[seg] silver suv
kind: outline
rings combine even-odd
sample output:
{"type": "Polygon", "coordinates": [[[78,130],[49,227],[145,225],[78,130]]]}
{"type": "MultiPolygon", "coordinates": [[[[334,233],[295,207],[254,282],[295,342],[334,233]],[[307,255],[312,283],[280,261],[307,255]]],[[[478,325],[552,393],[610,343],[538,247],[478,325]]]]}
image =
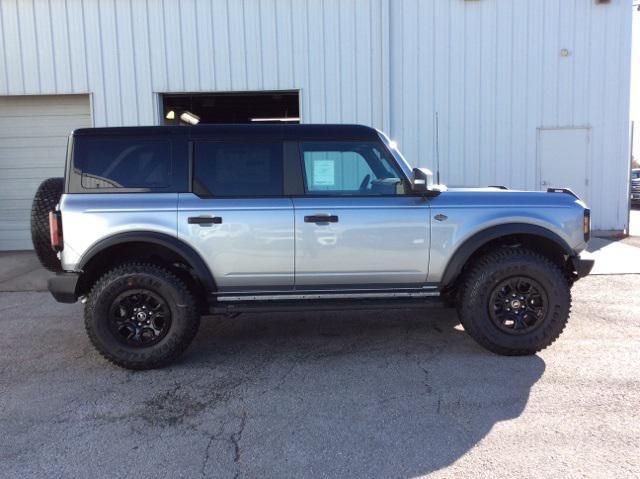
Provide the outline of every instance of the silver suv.
{"type": "Polygon", "coordinates": [[[100,128],[77,130],[70,136],[65,178],[45,180],[35,196],[32,214],[33,243],[43,264],[58,273],[49,281],[49,289],[58,302],[85,302],[85,325],[91,341],[105,358],[130,370],[166,366],[188,347],[198,328],[201,315],[265,311],[283,311],[411,308],[429,305],[456,305],[463,328],[482,346],[501,355],[530,355],[550,345],[562,331],[569,317],[571,283],[589,272],[593,263],[579,257],[590,235],[589,209],[568,189],[539,192],[511,191],[501,187],[451,189],[433,184],[430,170],[411,168],[387,137],[375,129],[354,125],[206,125],[175,127],[100,128]]]}

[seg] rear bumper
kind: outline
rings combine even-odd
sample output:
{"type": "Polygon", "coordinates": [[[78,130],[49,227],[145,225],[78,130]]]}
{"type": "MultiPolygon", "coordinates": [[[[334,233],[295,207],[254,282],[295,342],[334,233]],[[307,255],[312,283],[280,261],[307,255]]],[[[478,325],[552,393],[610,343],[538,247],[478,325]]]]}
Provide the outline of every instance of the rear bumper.
{"type": "Polygon", "coordinates": [[[578,278],[581,278],[588,275],[592,269],[595,261],[591,259],[584,259],[579,256],[572,256],[569,261],[572,267],[578,278]]]}
{"type": "Polygon", "coordinates": [[[64,303],[75,303],[77,300],[76,290],[80,275],[78,274],[80,273],[68,272],[58,273],[55,276],[48,279],[48,288],[53,297],[59,302],[64,303]]]}

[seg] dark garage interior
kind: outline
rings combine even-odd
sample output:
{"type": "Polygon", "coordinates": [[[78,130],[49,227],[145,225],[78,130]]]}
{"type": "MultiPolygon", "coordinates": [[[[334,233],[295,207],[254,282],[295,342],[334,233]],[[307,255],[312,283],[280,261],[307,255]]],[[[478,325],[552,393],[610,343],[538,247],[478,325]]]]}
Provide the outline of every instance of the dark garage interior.
{"type": "Polygon", "coordinates": [[[299,123],[299,91],[262,91],[258,92],[201,93],[173,94],[163,94],[163,122],[168,125],[184,123],[180,118],[185,111],[198,116],[200,124],[208,124],[233,123],[237,124],[252,123],[299,123]]]}

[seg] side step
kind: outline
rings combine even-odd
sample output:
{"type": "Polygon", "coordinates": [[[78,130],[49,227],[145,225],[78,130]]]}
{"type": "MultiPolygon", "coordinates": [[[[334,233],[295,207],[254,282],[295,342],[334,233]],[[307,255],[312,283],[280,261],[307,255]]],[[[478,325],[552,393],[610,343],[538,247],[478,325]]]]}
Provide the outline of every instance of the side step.
{"type": "Polygon", "coordinates": [[[412,309],[421,308],[444,308],[444,303],[440,297],[432,296],[433,297],[378,299],[338,299],[306,300],[232,301],[216,301],[209,306],[210,314],[257,313],[262,312],[292,312],[315,311],[374,310],[412,309]]]}

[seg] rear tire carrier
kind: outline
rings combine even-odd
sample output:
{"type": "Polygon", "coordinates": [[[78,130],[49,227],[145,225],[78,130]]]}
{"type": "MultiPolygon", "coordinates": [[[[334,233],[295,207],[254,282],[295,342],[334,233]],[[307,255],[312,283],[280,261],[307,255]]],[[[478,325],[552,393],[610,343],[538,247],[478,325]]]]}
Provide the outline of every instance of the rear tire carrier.
{"type": "Polygon", "coordinates": [[[33,246],[37,256],[43,267],[53,272],[61,272],[62,268],[61,263],[52,247],[49,219],[49,213],[54,211],[59,202],[63,192],[64,186],[64,178],[50,178],[43,181],[38,188],[33,201],[31,211],[31,234],[33,246]]]}

